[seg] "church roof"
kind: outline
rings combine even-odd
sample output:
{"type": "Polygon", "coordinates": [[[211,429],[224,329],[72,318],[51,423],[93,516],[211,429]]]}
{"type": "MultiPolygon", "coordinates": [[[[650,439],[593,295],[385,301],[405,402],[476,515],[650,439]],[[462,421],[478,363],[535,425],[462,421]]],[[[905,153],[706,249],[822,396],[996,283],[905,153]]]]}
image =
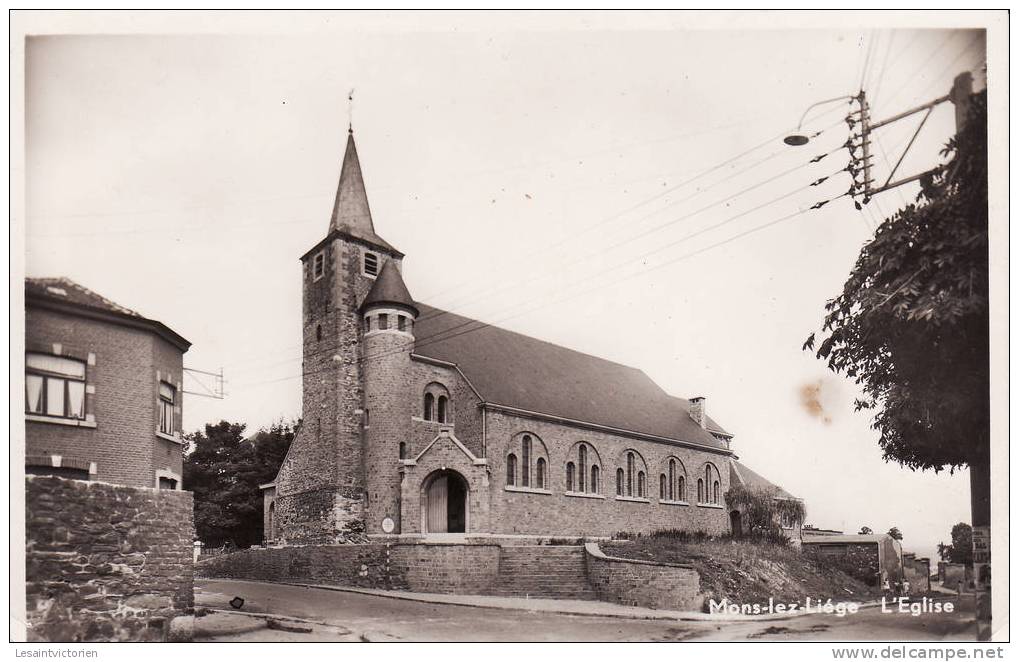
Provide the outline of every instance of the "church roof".
{"type": "MultiPolygon", "coordinates": [[[[415,325],[416,354],[456,364],[486,402],[543,414],[726,450],[726,444],[695,422],[689,415],[689,401],[669,395],[640,370],[424,305],[419,303],[420,316],[415,325]]],[[[709,419],[708,427],[724,434],[724,429],[709,419]]]]}
{"type": "Polygon", "coordinates": [[[375,233],[361,168],[352,131],[349,132],[335,200],[330,221],[329,234],[340,232],[387,249],[394,253],[400,253],[375,233]]]}
{"type": "Polygon", "coordinates": [[[372,286],[361,305],[362,310],[373,304],[395,304],[410,308],[417,316],[418,310],[406,286],[395,261],[390,259],[386,261],[372,286]]]}
{"type": "Polygon", "coordinates": [[[781,487],[772,483],[743,464],[735,459],[731,459],[730,470],[730,483],[739,484],[753,488],[761,488],[775,490],[775,496],[781,499],[794,499],[798,500],[798,498],[789,493],[781,487]]]}

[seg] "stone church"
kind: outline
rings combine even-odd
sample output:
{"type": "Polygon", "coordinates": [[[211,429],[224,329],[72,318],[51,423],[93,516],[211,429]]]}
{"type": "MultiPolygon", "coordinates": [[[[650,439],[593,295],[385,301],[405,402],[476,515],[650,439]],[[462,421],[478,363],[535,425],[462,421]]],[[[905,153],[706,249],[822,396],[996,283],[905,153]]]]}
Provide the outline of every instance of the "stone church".
{"type": "MultiPolygon", "coordinates": [[[[678,529],[719,534],[738,527],[739,513],[728,511],[723,497],[732,483],[771,485],[735,460],[731,434],[706,414],[704,397],[680,398],[666,393],[642,371],[415,302],[401,274],[402,253],[376,233],[352,132],[349,136],[327,235],[301,257],[303,292],[303,422],[275,481],[264,486],[266,539],[277,544],[360,542],[372,538],[609,536],[615,533],[678,529]]],[[[795,498],[780,490],[778,498],[795,498]]]]}

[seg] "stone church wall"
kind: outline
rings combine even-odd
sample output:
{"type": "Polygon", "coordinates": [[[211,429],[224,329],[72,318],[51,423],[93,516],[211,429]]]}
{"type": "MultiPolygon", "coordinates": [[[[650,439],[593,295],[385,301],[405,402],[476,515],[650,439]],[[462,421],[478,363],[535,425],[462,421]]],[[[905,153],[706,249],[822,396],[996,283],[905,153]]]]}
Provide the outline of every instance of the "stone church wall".
{"type": "Polygon", "coordinates": [[[191,492],[122,486],[52,477],[28,476],[26,480],[26,577],[28,641],[74,642],[79,641],[165,641],[171,636],[171,621],[193,609],[193,505],[191,492]]]}
{"type": "Polygon", "coordinates": [[[729,520],[724,506],[696,505],[696,481],[706,462],[711,462],[719,471],[722,495],[728,489],[729,475],[726,455],[690,449],[668,444],[639,440],[491,411],[487,419],[489,452],[488,459],[491,475],[491,519],[493,533],[510,534],[576,536],[609,536],[618,532],[649,532],[662,529],[678,529],[719,534],[729,531],[729,520]],[[548,493],[506,489],[506,457],[520,432],[529,432],[544,442],[549,454],[548,493]],[[596,451],[601,463],[599,497],[566,495],[565,466],[578,441],[585,441],[596,451]],[[616,499],[615,472],[627,449],[637,450],[647,464],[647,499],[616,499]],[[686,467],[687,505],[660,502],[658,478],[669,456],[674,456],[686,467]]]}

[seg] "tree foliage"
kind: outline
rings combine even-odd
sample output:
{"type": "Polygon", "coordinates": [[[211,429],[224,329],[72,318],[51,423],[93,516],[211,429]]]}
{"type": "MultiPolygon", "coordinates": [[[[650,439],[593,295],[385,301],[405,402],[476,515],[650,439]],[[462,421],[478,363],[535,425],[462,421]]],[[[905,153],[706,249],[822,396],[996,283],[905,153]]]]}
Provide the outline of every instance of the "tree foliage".
{"type": "Polygon", "coordinates": [[[873,531],[870,527],[866,526],[862,526],[859,531],[857,535],[869,535],[873,533],[873,531]]]}
{"type": "Polygon", "coordinates": [[[888,530],[887,535],[888,535],[895,540],[901,541],[903,539],[903,535],[897,527],[893,526],[888,530]]]}
{"type": "Polygon", "coordinates": [[[730,509],[735,509],[740,512],[744,528],[744,534],[751,536],[772,534],[780,531],[780,523],[783,518],[797,522],[803,522],[806,513],[804,503],[798,500],[776,498],[778,490],[758,487],[750,487],[734,484],[725,492],[725,500],[730,509]]]}
{"type": "MultiPolygon", "coordinates": [[[[973,96],[966,126],[943,149],[944,163],[923,180],[917,200],[881,223],[873,239],[863,247],[841,294],[827,303],[821,341],[815,353],[835,372],[845,374],[863,387],[863,397],[856,402],[857,409],[875,410],[872,427],[880,433],[879,443],[886,458],[913,469],[945,469],[987,461],[989,450],[988,209],[987,176],[986,91],[973,96]]],[[[814,349],[815,336],[811,333],[803,349],[814,349]]]]}
{"type": "Polygon", "coordinates": [[[295,434],[296,426],[286,422],[278,422],[248,438],[244,437],[245,425],[222,421],[216,424],[207,424],[203,432],[197,431],[186,436],[187,454],[184,461],[183,488],[194,492],[195,523],[197,536],[206,545],[216,547],[228,543],[242,548],[261,543],[263,536],[263,503],[259,485],[274,480],[295,434]]]}
{"type": "Polygon", "coordinates": [[[952,527],[951,533],[952,543],[948,545],[939,542],[938,549],[938,553],[942,561],[971,565],[973,561],[972,528],[969,524],[961,522],[952,527]]]}

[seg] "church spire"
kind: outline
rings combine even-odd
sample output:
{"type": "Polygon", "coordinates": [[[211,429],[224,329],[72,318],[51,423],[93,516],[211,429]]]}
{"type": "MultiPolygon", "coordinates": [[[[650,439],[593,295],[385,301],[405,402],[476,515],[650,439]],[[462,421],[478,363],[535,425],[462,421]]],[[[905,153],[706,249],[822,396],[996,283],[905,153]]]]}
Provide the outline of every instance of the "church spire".
{"type": "Polygon", "coordinates": [[[330,223],[330,232],[340,229],[356,236],[374,237],[375,233],[352,129],[349,127],[346,148],[330,223]]]}

